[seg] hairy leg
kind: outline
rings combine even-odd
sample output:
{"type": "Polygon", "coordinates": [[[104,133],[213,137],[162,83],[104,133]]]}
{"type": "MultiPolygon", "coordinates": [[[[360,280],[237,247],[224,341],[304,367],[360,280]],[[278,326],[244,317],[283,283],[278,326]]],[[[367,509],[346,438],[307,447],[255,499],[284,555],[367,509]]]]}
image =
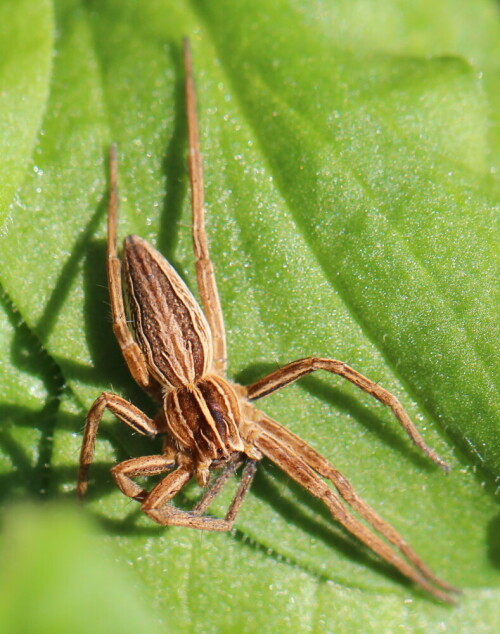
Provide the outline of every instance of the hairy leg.
{"type": "Polygon", "coordinates": [[[396,397],[376,383],[363,376],[341,361],[327,358],[309,357],[292,362],[273,372],[246,388],[247,399],[254,400],[259,399],[296,381],[306,375],[317,370],[324,370],[342,377],[348,380],[362,390],[370,394],[392,410],[401,425],[414,443],[418,447],[439,466],[447,471],[449,467],[436,453],[433,449],[429,448],[404,409],[396,397]]]}
{"type": "Polygon", "coordinates": [[[128,367],[134,380],[144,389],[150,388],[151,380],[145,358],[140,348],[134,339],[127,324],[122,292],[121,263],[117,255],[117,226],[118,204],[117,167],[117,156],[116,145],[110,147],[110,191],[108,209],[107,265],[107,274],[114,333],[128,367]]]}
{"type": "MultiPolygon", "coordinates": [[[[190,479],[192,475],[190,470],[186,467],[182,466],[164,478],[150,493],[141,507],[144,512],[155,521],[162,525],[173,525],[213,531],[229,531],[232,527],[254,477],[257,464],[253,461],[249,461],[246,466],[234,498],[224,519],[214,518],[200,515],[200,507],[207,506],[210,501],[201,501],[193,511],[185,511],[168,504],[190,479]]],[[[227,481],[229,476],[223,479],[222,485],[227,481]]]]}
{"type": "Polygon", "coordinates": [[[384,520],[363,500],[358,496],[350,482],[337,470],[318,452],[297,436],[265,414],[258,411],[258,426],[283,446],[287,447],[291,453],[297,456],[322,477],[329,479],[333,484],[344,501],[349,505],[365,520],[401,552],[426,578],[445,590],[457,592],[456,588],[438,578],[407,543],[404,539],[389,523],[384,520]]]}
{"type": "Polygon", "coordinates": [[[95,401],[87,415],[80,456],[80,462],[77,487],[77,493],[80,498],[86,493],[88,485],[88,471],[93,458],[96,437],[100,421],[106,409],[110,411],[120,420],[142,435],[156,436],[159,431],[154,421],[148,417],[139,409],[118,395],[107,392],[103,392],[95,401]]]}
{"type": "Polygon", "coordinates": [[[346,530],[357,538],[383,559],[396,568],[405,576],[440,600],[449,603],[454,603],[453,598],[439,587],[442,583],[436,584],[434,575],[429,579],[424,572],[401,557],[385,542],[372,531],[353,516],[337,496],[294,450],[293,446],[284,442],[283,438],[274,436],[267,431],[255,432],[254,441],[259,450],[299,484],[325,504],[329,510],[334,520],[338,521],[346,530]]]}
{"type": "Polygon", "coordinates": [[[214,356],[213,371],[218,374],[224,375],[226,367],[226,345],[224,324],[221,306],[212,263],[210,259],[205,226],[204,192],[202,158],[199,148],[199,139],[194,86],[192,75],[191,54],[188,40],[184,39],[184,61],[186,82],[185,86],[188,127],[189,159],[188,157],[191,187],[192,203],[192,230],[196,270],[198,287],[203,310],[209,324],[213,339],[214,356]]]}
{"type": "Polygon", "coordinates": [[[151,455],[138,457],[119,463],[112,468],[111,472],[119,489],[127,496],[138,501],[142,502],[146,499],[148,492],[131,479],[135,477],[148,477],[161,474],[171,470],[174,467],[175,463],[172,459],[163,455],[151,455]]]}

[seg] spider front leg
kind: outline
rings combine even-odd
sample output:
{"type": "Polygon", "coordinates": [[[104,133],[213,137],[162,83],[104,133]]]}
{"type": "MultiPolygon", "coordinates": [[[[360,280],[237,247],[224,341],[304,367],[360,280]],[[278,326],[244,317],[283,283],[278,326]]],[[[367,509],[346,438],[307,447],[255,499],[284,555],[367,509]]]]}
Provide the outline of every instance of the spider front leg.
{"type": "Polygon", "coordinates": [[[459,592],[455,587],[437,577],[396,530],[388,522],[384,520],[363,500],[358,496],[351,483],[317,451],[285,427],[262,412],[254,409],[254,415],[260,430],[274,439],[279,445],[286,446],[292,456],[296,456],[319,475],[331,481],[344,501],[389,542],[429,581],[445,590],[453,592],[459,592]]]}
{"type": "Polygon", "coordinates": [[[159,455],[137,457],[120,463],[111,468],[111,472],[119,489],[127,496],[137,501],[142,502],[147,498],[148,492],[131,479],[135,477],[149,477],[161,474],[171,470],[175,466],[175,461],[169,456],[159,455]]]}
{"type": "Polygon", "coordinates": [[[142,435],[156,436],[160,431],[155,422],[132,404],[116,394],[103,392],[95,401],[88,413],[86,421],[80,456],[80,462],[77,487],[77,493],[80,498],[86,493],[88,486],[88,471],[93,458],[96,437],[99,424],[106,409],[108,409],[120,420],[142,435]]]}
{"type": "MultiPolygon", "coordinates": [[[[206,492],[193,509],[192,513],[199,514],[203,514],[215,498],[223,489],[230,477],[235,474],[238,469],[242,464],[244,460],[239,456],[237,456],[230,461],[222,472],[208,488],[206,492]]],[[[254,476],[256,465],[255,461],[251,461],[253,465],[246,465],[242,475],[242,480],[248,479],[250,472],[251,476],[244,493],[246,493],[254,476]]],[[[241,491],[239,493],[241,496],[241,491]]]]}
{"type": "Polygon", "coordinates": [[[231,465],[224,471],[204,497],[192,511],[185,511],[168,504],[192,477],[192,469],[187,466],[182,466],[166,476],[149,494],[141,508],[146,514],[159,524],[167,526],[179,526],[214,531],[229,531],[232,527],[246,495],[250,487],[256,471],[256,462],[251,460],[245,465],[240,482],[233,500],[224,519],[213,518],[200,515],[222,488],[239,464],[231,465]]]}
{"type": "Polygon", "coordinates": [[[445,471],[449,471],[449,465],[440,458],[434,450],[428,447],[399,401],[395,396],[374,382],[357,372],[345,363],[334,359],[315,357],[309,357],[292,362],[273,372],[246,388],[247,399],[255,400],[263,397],[296,381],[306,375],[317,370],[324,370],[342,377],[348,380],[362,390],[370,394],[392,410],[394,414],[415,445],[421,449],[425,454],[445,471]]]}
{"type": "MultiPolygon", "coordinates": [[[[396,532],[393,528],[378,518],[374,523],[372,511],[365,503],[357,498],[358,504],[353,504],[346,494],[354,493],[351,484],[338,472],[330,473],[329,477],[342,494],[347,503],[356,508],[365,519],[388,540],[394,544],[394,539],[405,559],[396,552],[375,533],[357,519],[343,504],[339,498],[308,463],[307,451],[315,452],[306,443],[261,413],[256,410],[254,420],[256,424],[251,431],[252,440],[260,451],[300,485],[327,506],[334,520],[338,521],[345,529],[383,559],[396,568],[406,577],[440,600],[453,605],[455,601],[448,592],[458,592],[455,588],[437,578],[418,557],[396,532]]],[[[323,463],[329,464],[324,458],[320,457],[323,463]]]]}

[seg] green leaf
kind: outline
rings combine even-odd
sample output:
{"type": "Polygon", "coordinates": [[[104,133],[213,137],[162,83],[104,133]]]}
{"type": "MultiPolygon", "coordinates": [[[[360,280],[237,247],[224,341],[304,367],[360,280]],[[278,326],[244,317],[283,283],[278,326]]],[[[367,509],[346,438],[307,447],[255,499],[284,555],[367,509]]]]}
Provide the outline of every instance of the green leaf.
{"type": "MultiPolygon", "coordinates": [[[[101,425],[87,509],[101,525],[102,538],[132,569],[132,581],[117,581],[139,598],[129,606],[118,601],[106,555],[91,557],[85,584],[96,584],[123,613],[154,609],[170,631],[391,631],[492,631],[499,562],[493,494],[499,464],[495,342],[497,338],[496,214],[499,188],[491,166],[500,146],[495,133],[498,39],[497,4],[491,1],[398,3],[266,1],[240,2],[100,1],[57,0],[53,17],[49,3],[3,1],[3,45],[11,57],[4,64],[0,109],[12,132],[2,138],[0,279],[3,290],[0,326],[3,390],[0,462],[3,500],[25,497],[73,498],[84,413],[101,390],[112,388],[152,414],[155,408],[132,383],[111,334],[105,272],[106,152],[112,139],[120,144],[121,234],[136,233],[156,244],[194,288],[187,181],[181,36],[191,37],[205,170],[209,238],[226,320],[231,378],[247,383],[288,361],[310,354],[340,358],[398,395],[426,439],[454,469],[446,476],[415,450],[390,414],[370,397],[330,376],[312,376],[258,404],[317,448],[352,482],[361,496],[395,526],[442,577],[467,591],[458,609],[439,606],[372,557],[332,523],[326,510],[265,460],[231,535],[204,534],[155,526],[115,489],[107,469],[118,461],[160,450],[108,417],[101,425]]],[[[59,566],[81,565],[81,560],[64,540],[59,566]]],[[[30,534],[23,537],[34,553],[47,549],[47,529],[38,541],[30,534]]],[[[86,539],[54,518],[55,535],[69,531],[77,545],[86,539]]],[[[200,493],[193,485],[181,497],[186,503],[200,493]]],[[[11,589],[22,606],[23,582],[11,589]]],[[[231,492],[212,510],[222,515],[231,492]]],[[[19,508],[6,506],[5,515],[16,518],[19,508]]],[[[53,597],[60,580],[47,585],[53,597]]],[[[44,602],[40,587],[32,598],[44,602]]]]}
{"type": "Polygon", "coordinates": [[[0,154],[2,158],[2,189],[0,193],[0,232],[5,232],[5,213],[16,190],[20,185],[26,174],[26,167],[33,150],[47,102],[51,68],[51,54],[53,43],[53,18],[49,1],[34,2],[29,0],[9,1],[4,0],[0,5],[0,83],[2,90],[0,101],[0,154]]]}
{"type": "Polygon", "coordinates": [[[55,634],[119,631],[132,634],[138,631],[160,632],[159,617],[155,618],[152,601],[147,605],[145,591],[138,597],[132,592],[134,577],[123,563],[119,565],[112,561],[113,549],[100,543],[101,539],[87,526],[71,507],[51,508],[23,507],[18,505],[13,508],[8,520],[0,550],[1,571],[0,576],[0,625],[3,632],[45,632],[55,634]],[[31,599],[26,610],[26,595],[31,599]]]}

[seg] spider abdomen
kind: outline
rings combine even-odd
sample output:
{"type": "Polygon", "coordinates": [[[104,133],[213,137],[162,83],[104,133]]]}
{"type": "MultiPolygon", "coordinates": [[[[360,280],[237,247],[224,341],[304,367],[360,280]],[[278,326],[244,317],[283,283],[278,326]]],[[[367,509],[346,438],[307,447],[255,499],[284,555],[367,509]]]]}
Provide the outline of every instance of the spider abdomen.
{"type": "Polygon", "coordinates": [[[144,240],[134,235],[125,238],[123,257],[125,286],[124,291],[125,303],[133,334],[144,355],[150,372],[161,385],[177,388],[194,383],[207,373],[212,363],[212,338],[207,321],[195,299],[176,271],[161,254],[144,240]]]}

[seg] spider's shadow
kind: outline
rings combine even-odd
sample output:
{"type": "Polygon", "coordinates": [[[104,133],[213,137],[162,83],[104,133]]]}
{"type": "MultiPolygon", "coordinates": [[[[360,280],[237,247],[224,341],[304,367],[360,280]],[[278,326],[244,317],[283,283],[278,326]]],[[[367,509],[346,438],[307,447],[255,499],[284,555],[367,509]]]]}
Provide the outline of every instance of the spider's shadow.
{"type": "MultiPolygon", "coordinates": [[[[166,178],[166,190],[167,194],[164,199],[161,221],[157,244],[158,250],[175,266],[175,246],[178,242],[179,224],[182,213],[183,203],[187,193],[187,165],[186,150],[187,124],[185,111],[184,78],[183,73],[178,72],[175,79],[174,96],[175,101],[173,126],[170,138],[163,161],[163,167],[166,178]]],[[[182,68],[182,59],[181,48],[177,45],[171,45],[170,54],[173,68],[178,69],[182,68]]]]}

